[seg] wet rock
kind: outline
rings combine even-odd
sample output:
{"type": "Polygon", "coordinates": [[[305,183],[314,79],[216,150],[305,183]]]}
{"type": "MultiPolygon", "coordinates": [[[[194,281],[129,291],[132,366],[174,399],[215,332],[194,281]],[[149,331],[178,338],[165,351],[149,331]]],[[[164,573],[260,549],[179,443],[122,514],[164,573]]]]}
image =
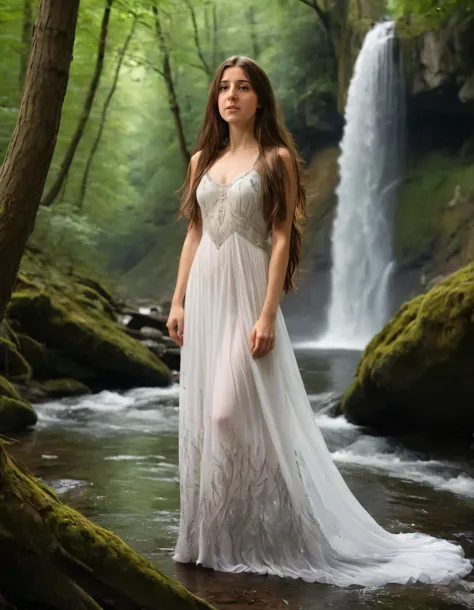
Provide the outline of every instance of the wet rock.
{"type": "Polygon", "coordinates": [[[161,359],[166,349],[166,347],[164,344],[156,342],[156,341],[148,339],[141,341],[142,344],[147,346],[149,350],[161,359]]]}
{"type": "Polygon", "coordinates": [[[181,351],[179,347],[175,347],[173,348],[167,348],[164,352],[162,356],[163,360],[171,370],[178,371],[180,370],[180,365],[181,351]]]}
{"type": "Polygon", "coordinates": [[[31,369],[28,363],[25,359],[19,352],[15,344],[8,339],[0,338],[0,372],[8,378],[12,380],[27,381],[31,378],[31,369]]]}
{"type": "Polygon", "coordinates": [[[131,328],[124,327],[124,332],[129,336],[133,338],[138,340],[142,340],[143,336],[140,330],[131,329],[131,328]]]}
{"type": "Polygon", "coordinates": [[[140,331],[141,335],[142,335],[150,339],[154,339],[156,341],[161,341],[163,338],[163,332],[155,328],[145,326],[143,327],[142,327],[140,331]]]}
{"type": "Polygon", "coordinates": [[[0,432],[4,433],[21,432],[36,424],[37,420],[37,414],[29,403],[22,399],[10,383],[4,377],[0,377],[0,432]]]}
{"type": "Polygon", "coordinates": [[[428,292],[404,304],[382,331],[375,336],[364,352],[357,369],[355,379],[343,399],[343,410],[348,419],[354,423],[391,433],[405,434],[418,433],[471,438],[474,427],[474,378],[472,374],[474,367],[474,264],[471,264],[441,281],[428,292]]]}
{"type": "Polygon", "coordinates": [[[156,329],[160,331],[164,334],[169,334],[166,326],[167,320],[167,316],[161,315],[149,315],[132,311],[128,311],[123,313],[129,317],[128,321],[126,324],[127,328],[135,330],[140,330],[144,327],[148,327],[156,329]]]}
{"type": "Polygon", "coordinates": [[[52,398],[59,398],[71,396],[79,396],[89,394],[90,390],[86,385],[74,379],[51,379],[53,380],[46,381],[41,384],[45,393],[52,398]]]}

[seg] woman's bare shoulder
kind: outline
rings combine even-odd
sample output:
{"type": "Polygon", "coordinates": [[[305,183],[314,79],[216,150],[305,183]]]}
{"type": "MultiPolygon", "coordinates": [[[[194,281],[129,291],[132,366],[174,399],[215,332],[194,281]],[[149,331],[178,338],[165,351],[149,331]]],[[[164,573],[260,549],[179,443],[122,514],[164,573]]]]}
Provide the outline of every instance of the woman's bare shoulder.
{"type": "Polygon", "coordinates": [[[191,157],[190,162],[192,166],[196,167],[198,161],[201,154],[202,150],[197,150],[191,157]]]}
{"type": "Polygon", "coordinates": [[[281,146],[275,146],[265,151],[265,157],[269,165],[274,166],[278,161],[282,161],[286,168],[288,172],[293,173],[294,170],[293,165],[294,165],[293,156],[291,152],[287,147],[281,146]]]}

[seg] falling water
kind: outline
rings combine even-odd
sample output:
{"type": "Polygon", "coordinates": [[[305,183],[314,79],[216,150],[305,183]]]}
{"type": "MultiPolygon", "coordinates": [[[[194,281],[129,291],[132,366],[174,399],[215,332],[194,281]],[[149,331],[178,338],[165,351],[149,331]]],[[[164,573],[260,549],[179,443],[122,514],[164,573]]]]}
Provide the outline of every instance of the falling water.
{"type": "Polygon", "coordinates": [[[318,343],[326,347],[362,349],[388,319],[388,287],[393,266],[391,240],[391,216],[397,185],[400,179],[405,119],[404,106],[403,76],[398,55],[393,22],[378,23],[367,35],[356,62],[354,73],[349,89],[346,111],[346,124],[341,146],[340,167],[340,183],[337,191],[338,203],[332,238],[332,288],[327,333],[318,343]]]}

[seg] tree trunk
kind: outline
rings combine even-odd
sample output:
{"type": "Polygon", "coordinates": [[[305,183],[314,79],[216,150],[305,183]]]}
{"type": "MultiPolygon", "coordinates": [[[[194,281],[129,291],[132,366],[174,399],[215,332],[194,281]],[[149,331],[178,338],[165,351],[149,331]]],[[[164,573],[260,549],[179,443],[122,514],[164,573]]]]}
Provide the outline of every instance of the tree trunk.
{"type": "Polygon", "coordinates": [[[191,15],[192,22],[193,26],[193,34],[197,53],[203,67],[203,69],[211,80],[212,76],[212,72],[205,58],[200,44],[198,27],[196,15],[192,2],[192,0],[185,0],[191,15]]]}
{"type": "Polygon", "coordinates": [[[53,491],[34,478],[25,467],[8,456],[0,443],[0,608],[2,597],[19,610],[27,609],[56,610],[213,610],[209,604],[188,592],[182,585],[162,574],[147,560],[136,553],[119,538],[106,529],[95,525],[78,512],[62,503],[53,491]]]}
{"type": "Polygon", "coordinates": [[[256,27],[254,7],[251,5],[244,13],[248,24],[252,43],[252,48],[253,57],[256,61],[260,54],[260,46],[258,40],[258,32],[256,27]]]}
{"type": "Polygon", "coordinates": [[[24,0],[23,17],[22,44],[20,58],[19,87],[19,95],[21,96],[23,91],[25,80],[28,63],[28,59],[31,47],[33,21],[32,10],[32,0],[24,0]]]}
{"type": "Polygon", "coordinates": [[[212,7],[212,23],[213,21],[212,30],[213,39],[212,37],[213,61],[213,65],[215,69],[218,65],[219,57],[219,45],[218,32],[217,11],[217,7],[215,2],[213,2],[212,7]]]}
{"type": "Polygon", "coordinates": [[[101,140],[107,117],[108,110],[117,86],[121,68],[130,43],[135,31],[138,20],[138,14],[134,14],[133,19],[132,26],[122,48],[119,53],[119,57],[116,68],[112,85],[103,106],[99,128],[91,149],[86,165],[81,185],[77,207],[80,211],[83,208],[89,176],[93,161],[101,140]]]}
{"type": "Polygon", "coordinates": [[[106,45],[111,9],[114,0],[106,0],[106,4],[103,15],[100,34],[98,51],[95,69],[89,88],[88,94],[78,124],[55,181],[49,191],[43,198],[41,205],[49,206],[53,203],[60,192],[64,181],[69,171],[89,117],[103,69],[106,45]]]}
{"type": "Polygon", "coordinates": [[[163,64],[161,72],[163,75],[167,89],[169,106],[173,116],[181,153],[186,168],[190,161],[190,154],[187,147],[183,125],[171,70],[170,54],[163,33],[160,16],[156,2],[153,5],[153,12],[155,19],[155,27],[159,45],[162,54],[163,64]]]}
{"type": "Polygon", "coordinates": [[[26,243],[33,228],[40,200],[53,154],[60,121],[61,111],[66,91],[73,48],[79,0],[40,0],[25,83],[24,92],[15,128],[7,150],[4,162],[0,170],[0,322],[3,318],[15,281],[26,243]]]}

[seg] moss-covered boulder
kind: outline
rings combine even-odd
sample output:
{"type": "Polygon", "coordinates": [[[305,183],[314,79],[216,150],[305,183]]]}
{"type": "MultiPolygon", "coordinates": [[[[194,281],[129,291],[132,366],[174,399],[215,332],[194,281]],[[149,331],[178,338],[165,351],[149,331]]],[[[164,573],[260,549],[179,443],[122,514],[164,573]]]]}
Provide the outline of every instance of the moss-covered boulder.
{"type": "Polygon", "coordinates": [[[13,293],[7,312],[8,317],[18,325],[23,333],[52,349],[57,350],[70,357],[81,366],[98,372],[106,387],[163,386],[169,384],[171,379],[169,368],[143,345],[126,334],[120,325],[95,308],[87,309],[73,299],[71,295],[57,291],[47,291],[27,290],[13,293]]]}
{"type": "Polygon", "coordinates": [[[108,530],[95,525],[78,512],[63,504],[52,491],[37,480],[20,464],[7,455],[0,445],[0,600],[4,599],[18,610],[37,608],[48,610],[109,610],[113,608],[124,610],[204,610],[212,607],[186,590],[183,586],[159,572],[150,562],[136,553],[119,538],[108,530]]]}
{"type": "Polygon", "coordinates": [[[0,373],[12,380],[27,381],[31,378],[31,369],[28,363],[18,351],[17,347],[11,340],[0,337],[0,373]]]}
{"type": "Polygon", "coordinates": [[[48,347],[29,336],[18,332],[17,337],[19,345],[19,350],[21,354],[27,361],[31,365],[33,377],[38,381],[49,380],[53,378],[71,378],[93,388],[100,387],[100,373],[92,368],[84,364],[79,364],[59,351],[48,347]]]}
{"type": "Polygon", "coordinates": [[[0,376],[0,432],[4,433],[21,432],[31,426],[35,425],[37,421],[37,415],[31,405],[22,399],[13,387],[5,378],[0,376]]]}
{"type": "Polygon", "coordinates": [[[348,419],[357,424],[374,427],[386,432],[438,434],[471,438],[474,430],[474,263],[442,280],[428,292],[403,305],[394,317],[366,348],[356,371],[356,378],[344,397],[343,409],[348,419]]]}
{"type": "Polygon", "coordinates": [[[63,397],[84,395],[90,393],[90,389],[84,384],[74,379],[52,379],[42,383],[42,388],[47,395],[52,398],[59,398],[63,397]]]}

